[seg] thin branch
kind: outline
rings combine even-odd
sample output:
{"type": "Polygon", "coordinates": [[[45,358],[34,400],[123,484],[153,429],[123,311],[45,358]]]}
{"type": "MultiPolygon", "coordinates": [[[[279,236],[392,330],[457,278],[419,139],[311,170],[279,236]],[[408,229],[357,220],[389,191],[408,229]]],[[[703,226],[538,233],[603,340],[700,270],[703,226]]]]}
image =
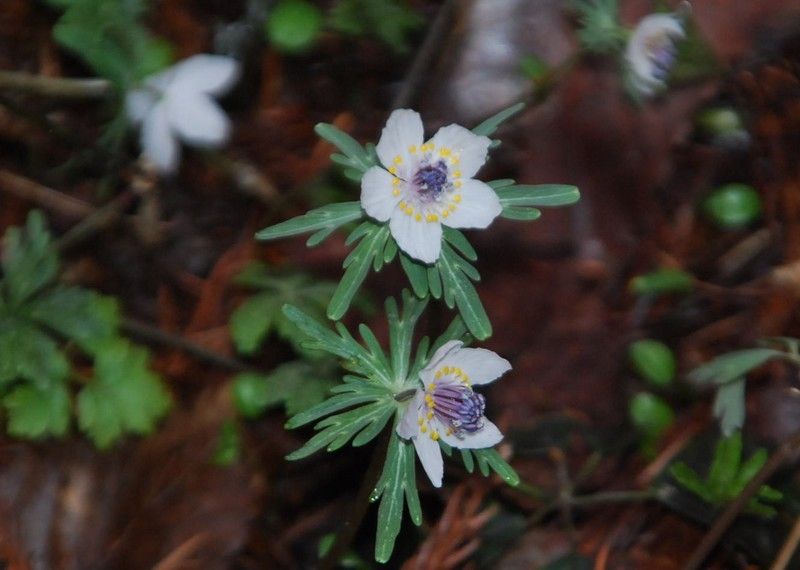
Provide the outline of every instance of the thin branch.
{"type": "Polygon", "coordinates": [[[67,99],[101,99],[110,96],[113,92],[113,86],[108,80],[96,78],[82,79],[42,76],[16,71],[0,70],[0,90],[5,90],[56,98],[67,99]]]}
{"type": "Polygon", "coordinates": [[[798,517],[795,522],[786,540],[780,550],[775,560],[769,570],[784,570],[790,562],[800,543],[800,517],[798,517]]]}
{"type": "Polygon", "coordinates": [[[762,468],[732,503],[724,510],[692,554],[683,570],[698,570],[719,541],[751,499],[759,490],[764,483],[788,460],[800,449],[800,434],[799,432],[777,449],[762,468]]]}
{"type": "Polygon", "coordinates": [[[257,369],[242,361],[213,352],[180,336],[168,333],[156,327],[126,318],[122,323],[121,327],[125,332],[142,340],[179,349],[189,354],[214,365],[236,372],[253,371],[257,369]]]}
{"type": "Polygon", "coordinates": [[[428,68],[433,62],[435,53],[446,36],[447,28],[453,16],[456,5],[456,0],[448,0],[440,7],[434,20],[430,26],[423,42],[417,52],[414,59],[403,80],[400,88],[392,102],[391,108],[395,109],[409,106],[413,104],[415,97],[424,78],[428,68]]]}
{"type": "Polygon", "coordinates": [[[95,208],[88,203],[55,190],[4,169],[0,169],[0,192],[4,192],[25,200],[33,201],[38,205],[58,212],[66,217],[83,219],[95,212],[95,208]]]}

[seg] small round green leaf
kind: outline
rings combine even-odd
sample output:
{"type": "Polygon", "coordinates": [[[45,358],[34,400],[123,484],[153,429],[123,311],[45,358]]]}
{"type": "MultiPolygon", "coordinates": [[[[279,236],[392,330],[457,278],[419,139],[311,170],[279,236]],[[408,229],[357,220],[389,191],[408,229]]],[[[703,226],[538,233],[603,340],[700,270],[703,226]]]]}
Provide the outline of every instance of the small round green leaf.
{"type": "Polygon", "coordinates": [[[243,417],[248,418],[255,418],[262,414],[269,402],[268,391],[268,384],[267,380],[263,375],[252,373],[243,373],[236,376],[232,384],[233,400],[236,408],[243,417]]]}
{"type": "Polygon", "coordinates": [[[651,384],[658,387],[666,387],[673,381],[676,371],[676,360],[670,348],[660,341],[649,339],[644,339],[632,343],[629,348],[629,356],[632,366],[640,376],[651,384]]]}
{"type": "Polygon", "coordinates": [[[631,292],[637,295],[654,295],[668,293],[684,293],[690,291],[693,286],[693,279],[692,275],[684,271],[673,269],[660,269],[656,271],[638,276],[632,279],[629,286],[631,292]]]}
{"type": "Polygon", "coordinates": [[[641,392],[632,399],[629,406],[629,412],[631,420],[635,427],[648,437],[653,438],[660,436],[663,432],[674,421],[674,412],[666,401],[659,397],[649,392],[641,392]]]}
{"type": "Polygon", "coordinates": [[[323,17],[319,9],[312,4],[304,0],[282,0],[275,7],[267,20],[265,29],[268,40],[279,50],[289,53],[295,53],[303,51],[311,47],[317,39],[322,25],[323,17]]]}
{"type": "Polygon", "coordinates": [[[762,210],[761,198],[754,188],[748,185],[739,183],[732,183],[720,187],[711,194],[705,201],[703,205],[703,211],[715,225],[722,229],[738,229],[748,225],[758,219],[762,210]]]}

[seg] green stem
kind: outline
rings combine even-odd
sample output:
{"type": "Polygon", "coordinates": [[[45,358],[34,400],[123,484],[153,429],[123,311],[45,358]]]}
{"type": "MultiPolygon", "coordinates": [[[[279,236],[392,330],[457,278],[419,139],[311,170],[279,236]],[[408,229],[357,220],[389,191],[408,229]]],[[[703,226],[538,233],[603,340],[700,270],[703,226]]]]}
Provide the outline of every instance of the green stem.
{"type": "Polygon", "coordinates": [[[105,79],[80,79],[42,76],[16,71],[0,71],[0,90],[5,90],[63,99],[101,99],[110,96],[113,92],[113,85],[105,79]]]}

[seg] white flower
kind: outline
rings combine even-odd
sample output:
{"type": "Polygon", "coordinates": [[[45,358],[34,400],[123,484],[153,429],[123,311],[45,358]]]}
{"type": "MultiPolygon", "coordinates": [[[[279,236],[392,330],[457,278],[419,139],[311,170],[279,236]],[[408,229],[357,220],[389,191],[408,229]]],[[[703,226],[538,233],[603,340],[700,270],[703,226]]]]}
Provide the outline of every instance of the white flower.
{"type": "Polygon", "coordinates": [[[219,147],[227,141],[230,133],[230,123],[227,116],[212,99],[227,92],[239,77],[239,62],[229,57],[203,54],[193,56],[165,70],[145,79],[142,86],[127,93],[125,102],[127,115],[134,124],[141,124],[141,144],[143,155],[153,163],[160,172],[168,174],[176,170],[180,157],[179,139],[189,145],[205,148],[219,147]]]}
{"type": "Polygon", "coordinates": [[[490,138],[479,136],[458,125],[450,125],[442,128],[428,141],[424,143],[422,122],[419,113],[406,109],[392,111],[376,149],[382,166],[374,166],[367,170],[362,179],[361,203],[367,215],[381,222],[389,221],[391,233],[400,248],[410,256],[426,263],[434,263],[441,252],[442,224],[455,228],[486,228],[502,210],[498,197],[488,185],[472,178],[486,161],[490,138]]]}
{"type": "Polygon", "coordinates": [[[423,388],[417,390],[397,428],[397,434],[404,438],[412,440],[423,467],[434,486],[441,487],[443,472],[443,460],[439,439],[453,447],[467,449],[477,449],[490,447],[500,442],[503,436],[497,427],[484,416],[485,400],[483,396],[474,392],[471,386],[490,383],[512,368],[510,363],[493,352],[485,349],[464,348],[461,341],[450,341],[436,351],[428,365],[420,372],[423,388]]]}
{"type": "Polygon", "coordinates": [[[676,42],[685,37],[685,33],[681,16],[674,14],[652,14],[642,19],[636,27],[627,45],[625,58],[628,66],[632,87],[641,95],[648,96],[665,87],[665,81],[675,62],[677,54],[676,42]]]}

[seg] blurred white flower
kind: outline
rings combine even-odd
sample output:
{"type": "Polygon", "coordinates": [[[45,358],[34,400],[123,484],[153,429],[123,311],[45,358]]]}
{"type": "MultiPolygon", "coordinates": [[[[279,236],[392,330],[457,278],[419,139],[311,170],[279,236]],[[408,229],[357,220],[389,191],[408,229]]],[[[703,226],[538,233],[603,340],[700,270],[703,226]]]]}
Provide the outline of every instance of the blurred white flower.
{"type": "Polygon", "coordinates": [[[389,221],[391,233],[400,248],[410,256],[426,263],[434,263],[441,254],[442,224],[455,228],[486,228],[502,210],[497,194],[486,184],[472,178],[486,161],[490,139],[473,133],[466,128],[453,124],[442,128],[426,143],[423,138],[423,125],[419,114],[413,110],[401,109],[391,113],[376,149],[382,166],[374,166],[367,170],[362,179],[361,204],[370,217],[382,222],[389,221]]]}
{"type": "Polygon", "coordinates": [[[213,99],[226,93],[235,83],[239,76],[239,63],[231,57],[202,54],[190,57],[165,70],[145,79],[141,87],[128,92],[125,101],[127,115],[131,122],[141,126],[141,145],[143,154],[161,173],[168,174],[175,172],[180,160],[180,149],[179,140],[189,145],[204,148],[215,148],[224,144],[230,136],[230,121],[213,99]]]}
{"type": "Polygon", "coordinates": [[[681,15],[674,14],[652,14],[642,19],[636,27],[627,45],[625,56],[632,86],[636,93],[643,96],[649,96],[665,87],[665,82],[675,62],[677,54],[676,42],[686,36],[681,15]]]}
{"type": "Polygon", "coordinates": [[[435,487],[441,487],[443,472],[443,460],[439,443],[440,439],[454,448],[477,449],[490,447],[502,441],[502,434],[496,426],[484,416],[485,400],[483,396],[474,392],[471,386],[490,383],[512,368],[510,363],[493,352],[485,349],[464,348],[461,341],[450,341],[437,350],[426,367],[420,373],[422,388],[418,389],[396,429],[398,435],[413,442],[418,456],[426,473],[435,487]]]}

